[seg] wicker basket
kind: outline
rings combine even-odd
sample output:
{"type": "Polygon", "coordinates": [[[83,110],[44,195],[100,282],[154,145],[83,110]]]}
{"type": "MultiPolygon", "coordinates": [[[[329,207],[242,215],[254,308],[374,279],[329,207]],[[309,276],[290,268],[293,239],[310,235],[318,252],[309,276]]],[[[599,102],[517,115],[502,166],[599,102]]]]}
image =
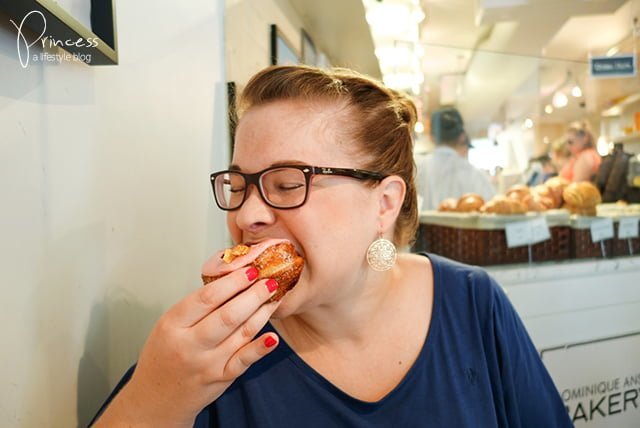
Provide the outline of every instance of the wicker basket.
{"type": "Polygon", "coordinates": [[[602,216],[595,216],[591,217],[583,216],[571,216],[571,257],[576,259],[613,257],[613,240],[609,239],[593,243],[591,235],[591,224],[595,221],[602,219],[602,216]]]}
{"type": "Polygon", "coordinates": [[[621,205],[613,203],[608,204],[602,204],[598,205],[597,210],[598,216],[602,216],[611,217],[614,221],[614,225],[615,237],[612,241],[612,255],[617,257],[622,256],[636,255],[640,254],[640,237],[638,237],[627,239],[618,239],[619,220],[624,217],[632,217],[636,218],[640,217],[640,204],[621,205]]]}
{"type": "Polygon", "coordinates": [[[426,212],[422,213],[421,220],[414,251],[426,251],[433,252],[464,263],[480,265],[493,265],[519,263],[533,262],[568,259],[570,255],[570,238],[569,215],[565,210],[555,210],[543,214],[511,215],[473,214],[426,212]],[[505,228],[508,223],[532,219],[539,215],[544,215],[550,228],[551,239],[536,244],[531,247],[531,256],[527,246],[511,248],[507,246],[505,228]]]}
{"type": "Polygon", "coordinates": [[[612,250],[613,256],[619,257],[620,256],[631,256],[640,254],[640,237],[636,237],[628,239],[621,239],[617,238],[618,232],[619,222],[614,222],[614,229],[616,238],[612,239],[612,250]]]}
{"type": "Polygon", "coordinates": [[[426,212],[421,215],[421,219],[415,244],[412,249],[414,251],[426,251],[436,253],[443,256],[466,263],[476,264],[475,260],[477,251],[476,248],[475,227],[477,214],[470,214],[426,212]]]}

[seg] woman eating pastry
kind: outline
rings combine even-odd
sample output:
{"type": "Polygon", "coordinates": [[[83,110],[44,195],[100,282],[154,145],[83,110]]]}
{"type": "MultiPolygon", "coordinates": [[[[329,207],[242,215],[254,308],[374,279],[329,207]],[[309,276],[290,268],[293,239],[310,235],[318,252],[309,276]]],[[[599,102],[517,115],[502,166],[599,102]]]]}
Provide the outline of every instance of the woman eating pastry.
{"type": "Polygon", "coordinates": [[[344,69],[323,70],[302,66],[280,66],[264,69],[249,81],[242,94],[232,162],[228,169],[211,175],[216,204],[227,213],[227,224],[235,244],[247,245],[247,253],[227,264],[215,261],[205,264],[206,285],[187,296],[162,315],[143,348],[136,366],[129,370],[98,415],[94,426],[299,427],[424,427],[568,427],[572,426],[562,401],[522,323],[500,286],[485,271],[430,254],[397,253],[395,249],[409,247],[418,225],[412,134],[417,111],[409,99],[366,77],[344,69]],[[271,299],[279,287],[274,278],[259,278],[249,255],[252,249],[271,239],[288,240],[305,262],[298,282],[281,300],[271,299]]]}

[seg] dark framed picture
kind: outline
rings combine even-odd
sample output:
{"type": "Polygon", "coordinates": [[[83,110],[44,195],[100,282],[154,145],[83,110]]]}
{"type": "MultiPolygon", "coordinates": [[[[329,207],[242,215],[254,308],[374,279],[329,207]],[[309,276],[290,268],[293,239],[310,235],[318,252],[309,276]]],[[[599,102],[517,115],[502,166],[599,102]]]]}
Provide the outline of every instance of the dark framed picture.
{"type": "Polygon", "coordinates": [[[227,81],[228,122],[230,149],[230,153],[233,153],[235,138],[235,132],[238,120],[236,101],[236,97],[238,90],[236,83],[232,81],[228,82],[227,81]]]}
{"type": "Polygon", "coordinates": [[[300,55],[298,51],[294,46],[284,35],[278,27],[272,23],[270,32],[271,58],[270,65],[299,64],[300,62],[300,55]]]}
{"type": "Polygon", "coordinates": [[[314,42],[306,31],[303,28],[301,31],[301,39],[302,63],[307,65],[316,66],[317,64],[317,51],[314,42]]]}

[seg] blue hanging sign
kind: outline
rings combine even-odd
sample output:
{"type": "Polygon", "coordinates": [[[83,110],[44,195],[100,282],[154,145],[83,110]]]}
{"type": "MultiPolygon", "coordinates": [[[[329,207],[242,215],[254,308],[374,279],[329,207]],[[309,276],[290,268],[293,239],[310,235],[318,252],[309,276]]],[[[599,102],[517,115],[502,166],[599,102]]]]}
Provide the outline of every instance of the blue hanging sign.
{"type": "Polygon", "coordinates": [[[622,55],[597,57],[589,57],[590,75],[596,78],[619,77],[628,77],[635,76],[637,67],[635,54],[626,54],[622,55]]]}

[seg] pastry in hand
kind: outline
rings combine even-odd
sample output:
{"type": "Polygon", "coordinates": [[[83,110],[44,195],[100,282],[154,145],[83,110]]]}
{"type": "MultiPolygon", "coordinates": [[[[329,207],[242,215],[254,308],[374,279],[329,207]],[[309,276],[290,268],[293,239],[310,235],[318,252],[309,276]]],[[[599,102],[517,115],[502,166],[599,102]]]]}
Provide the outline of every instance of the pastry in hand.
{"type": "Polygon", "coordinates": [[[258,270],[258,280],[271,278],[277,281],[278,289],[269,301],[275,301],[279,300],[296,285],[300,277],[304,264],[304,260],[297,252],[294,247],[289,241],[282,239],[270,239],[253,245],[240,244],[217,253],[204,264],[202,270],[202,279],[205,285],[242,267],[253,266],[258,270]]]}
{"type": "Polygon", "coordinates": [[[485,202],[481,196],[473,193],[468,193],[463,195],[459,198],[457,202],[455,211],[460,212],[474,212],[479,211],[485,202]]]}

